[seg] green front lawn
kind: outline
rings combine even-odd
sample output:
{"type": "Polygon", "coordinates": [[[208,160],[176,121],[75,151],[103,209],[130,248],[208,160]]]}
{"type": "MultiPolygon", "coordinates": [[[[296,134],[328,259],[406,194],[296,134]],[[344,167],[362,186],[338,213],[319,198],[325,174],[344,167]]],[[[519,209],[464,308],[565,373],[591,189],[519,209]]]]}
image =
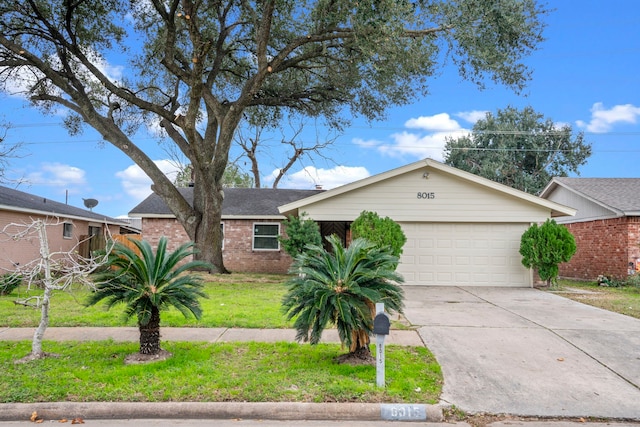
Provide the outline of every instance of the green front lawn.
{"type": "MultiPolygon", "coordinates": [[[[142,365],[124,365],[124,357],[138,351],[139,343],[117,343],[112,341],[76,342],[43,342],[44,350],[59,356],[17,365],[15,361],[30,352],[30,342],[0,342],[0,369],[3,385],[0,389],[0,402],[100,401],[255,401],[338,402],[413,402],[436,403],[440,395],[443,381],[439,366],[427,348],[386,346],[386,389],[376,387],[376,366],[353,366],[336,364],[333,359],[347,351],[336,344],[258,343],[219,343],[163,342],[162,347],[174,354],[168,360],[142,365]]],[[[281,300],[286,291],[287,276],[229,275],[207,277],[206,290],[210,299],[201,300],[204,311],[202,320],[185,319],[176,311],[162,312],[162,326],[277,328],[290,327],[281,311],[281,300]]],[[[105,311],[102,306],[83,307],[89,290],[79,289],[71,293],[55,292],[51,306],[51,326],[123,326],[120,308],[105,311]]],[[[0,297],[0,326],[36,327],[41,311],[13,304],[14,300],[42,292],[27,293],[23,286],[9,295],[0,297]]],[[[127,326],[136,326],[133,319],[127,326]]]]}
{"type": "MultiPolygon", "coordinates": [[[[292,327],[281,311],[281,302],[286,290],[285,282],[288,277],[284,275],[257,275],[235,274],[219,276],[207,275],[207,282],[205,290],[209,298],[200,300],[203,308],[202,320],[185,319],[179,311],[173,310],[162,313],[162,326],[180,327],[184,326],[203,327],[281,328],[292,327]]],[[[101,304],[90,307],[83,306],[90,291],[86,289],[75,289],[70,292],[55,292],[50,305],[50,327],[73,326],[136,326],[136,321],[132,318],[126,325],[122,319],[122,308],[116,307],[107,312],[101,304]]],[[[10,295],[0,296],[0,326],[19,327],[37,327],[40,317],[40,310],[13,304],[16,299],[42,294],[41,289],[28,292],[25,286],[21,286],[10,295]]]]}
{"type": "Polygon", "coordinates": [[[567,298],[583,303],[640,319],[640,287],[636,286],[632,286],[610,287],[600,286],[595,282],[574,281],[562,279],[558,281],[559,288],[553,291],[567,298]]]}
{"type": "Polygon", "coordinates": [[[30,342],[0,342],[0,369],[3,385],[0,389],[0,402],[105,401],[155,402],[160,401],[242,401],[347,402],[375,402],[436,403],[441,392],[442,378],[439,365],[427,349],[392,346],[386,346],[386,389],[376,387],[376,366],[352,366],[335,364],[332,359],[343,352],[338,344],[303,345],[292,343],[202,343],[164,342],[163,348],[173,353],[173,357],[161,362],[137,365],[124,365],[124,356],[138,351],[138,343],[117,343],[112,341],[60,343],[45,341],[45,349],[60,356],[16,365],[13,360],[30,352],[30,342]]]}

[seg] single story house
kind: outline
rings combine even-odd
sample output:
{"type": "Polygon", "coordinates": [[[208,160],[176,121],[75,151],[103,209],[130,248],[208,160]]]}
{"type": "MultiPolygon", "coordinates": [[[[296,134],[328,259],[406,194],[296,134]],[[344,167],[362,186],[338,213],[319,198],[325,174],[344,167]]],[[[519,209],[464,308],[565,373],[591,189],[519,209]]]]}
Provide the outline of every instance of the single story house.
{"type": "Polygon", "coordinates": [[[570,217],[558,218],[557,222],[566,226],[576,239],[577,250],[570,262],[560,265],[560,275],[564,277],[591,280],[595,280],[600,274],[623,280],[630,274],[640,271],[640,178],[575,178],[560,177],[552,179],[540,195],[545,199],[577,208],[576,216],[570,217]]]}
{"type": "MultiPolygon", "coordinates": [[[[543,222],[548,218],[575,214],[573,209],[491,181],[432,160],[427,159],[327,191],[254,189],[226,189],[223,207],[224,253],[225,266],[233,271],[285,272],[291,261],[277,246],[275,236],[281,232],[280,223],[285,217],[305,213],[319,224],[323,235],[338,234],[346,244],[349,239],[349,226],[365,209],[393,219],[401,225],[408,239],[401,257],[399,270],[408,285],[520,286],[532,287],[534,279],[531,271],[522,266],[519,250],[521,234],[533,223],[543,222]],[[274,244],[268,249],[256,246],[257,239],[270,235],[274,244]],[[236,214],[230,209],[236,204],[245,208],[236,214]],[[277,199],[275,211],[265,209],[277,199]],[[270,258],[266,263],[262,260],[267,254],[270,258]],[[283,201],[286,193],[291,200],[283,201]]],[[[174,240],[186,241],[184,230],[157,195],[152,195],[129,214],[143,217],[143,236],[149,240],[165,235],[174,240]]],[[[184,188],[185,195],[192,190],[184,188]]]]}
{"type": "Polygon", "coordinates": [[[534,285],[534,273],[522,265],[519,251],[521,235],[533,223],[543,222],[548,218],[575,214],[574,209],[512,188],[430,159],[426,159],[309,197],[280,207],[280,212],[286,215],[306,212],[310,218],[320,223],[349,224],[364,210],[375,211],[381,216],[388,216],[400,224],[407,238],[398,269],[408,285],[529,287],[534,285]]]}
{"type": "MultiPolygon", "coordinates": [[[[281,248],[278,238],[284,232],[282,222],[286,217],[278,212],[278,206],[318,194],[321,190],[268,189],[264,188],[226,188],[224,192],[221,227],[223,232],[223,258],[226,268],[235,272],[286,273],[292,261],[291,257],[281,248]]],[[[128,216],[142,218],[142,235],[154,248],[162,236],[167,236],[169,251],[190,240],[183,227],[159,195],[153,193],[130,211],[128,216]]],[[[193,202],[193,187],[179,188],[186,201],[193,202]]]]}
{"type": "Polygon", "coordinates": [[[39,258],[40,242],[36,237],[13,239],[12,236],[24,229],[23,225],[31,224],[35,220],[42,220],[49,224],[47,228],[47,236],[50,252],[68,252],[77,248],[80,242],[83,242],[88,254],[90,250],[91,236],[102,236],[108,232],[112,235],[129,233],[133,231],[126,222],[84,209],[68,205],[35,195],[9,188],[0,186],[0,254],[0,274],[4,271],[14,271],[15,268],[39,258]]]}

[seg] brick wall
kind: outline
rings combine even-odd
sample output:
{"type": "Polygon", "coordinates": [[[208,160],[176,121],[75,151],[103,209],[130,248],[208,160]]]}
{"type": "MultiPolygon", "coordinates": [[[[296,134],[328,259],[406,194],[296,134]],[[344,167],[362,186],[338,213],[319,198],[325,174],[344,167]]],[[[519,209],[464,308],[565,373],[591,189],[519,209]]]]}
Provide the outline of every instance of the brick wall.
{"type": "MultiPolygon", "coordinates": [[[[287,273],[293,259],[282,249],[278,250],[253,250],[253,226],[255,222],[266,223],[280,223],[280,221],[224,220],[224,241],[223,258],[225,266],[230,272],[271,273],[287,273]]],[[[168,248],[171,252],[189,239],[181,224],[175,219],[143,218],[143,237],[155,248],[161,236],[166,236],[168,240],[168,248]]]]}
{"type": "Polygon", "coordinates": [[[602,274],[614,277],[618,279],[623,279],[627,277],[630,262],[638,263],[640,255],[640,217],[624,217],[611,219],[565,224],[576,240],[577,250],[571,261],[560,265],[560,276],[564,277],[591,280],[595,280],[597,276],[602,274]]]}
{"type": "MultiPolygon", "coordinates": [[[[223,253],[225,267],[231,271],[242,272],[269,273],[286,273],[291,265],[292,261],[291,257],[281,248],[278,250],[253,250],[253,225],[255,221],[249,220],[224,220],[224,231],[225,239],[223,253]]],[[[280,221],[258,221],[261,223],[280,223],[280,221]]],[[[279,233],[283,233],[282,225],[279,233]]]]}

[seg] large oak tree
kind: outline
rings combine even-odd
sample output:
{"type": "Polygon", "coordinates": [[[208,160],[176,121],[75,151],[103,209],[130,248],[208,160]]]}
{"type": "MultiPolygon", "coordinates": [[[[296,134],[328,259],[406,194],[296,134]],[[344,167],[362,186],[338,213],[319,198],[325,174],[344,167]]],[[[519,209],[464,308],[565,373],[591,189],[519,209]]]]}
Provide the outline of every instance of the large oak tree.
{"type": "Polygon", "coordinates": [[[456,65],[462,77],[481,85],[489,79],[519,91],[529,78],[529,71],[522,61],[542,40],[544,9],[536,0],[318,0],[314,1],[294,0],[1,0],[0,5],[0,79],[5,89],[20,84],[31,103],[47,109],[64,107],[70,113],[67,121],[72,128],[83,122],[95,129],[108,141],[132,159],[153,180],[153,189],[162,197],[200,249],[200,257],[225,272],[221,251],[220,219],[223,194],[221,183],[235,131],[249,108],[274,109],[324,119],[335,126],[346,125],[345,117],[360,115],[372,120],[382,118],[387,107],[403,104],[428,93],[428,80],[445,64],[456,65]],[[158,124],[194,167],[194,201],[189,203],[132,138],[133,132],[142,122],[158,124]],[[107,64],[123,64],[128,61],[123,79],[109,78],[107,64]]]}

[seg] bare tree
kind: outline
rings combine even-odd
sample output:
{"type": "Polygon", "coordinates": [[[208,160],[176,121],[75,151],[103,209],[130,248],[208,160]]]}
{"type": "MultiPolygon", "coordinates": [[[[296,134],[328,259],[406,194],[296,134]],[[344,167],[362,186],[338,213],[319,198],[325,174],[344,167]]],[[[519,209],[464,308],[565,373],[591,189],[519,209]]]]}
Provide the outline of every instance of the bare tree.
{"type": "MultiPolygon", "coordinates": [[[[337,138],[335,135],[329,136],[323,140],[317,134],[313,142],[305,141],[303,133],[305,126],[303,122],[293,123],[290,119],[289,124],[292,131],[290,135],[285,135],[285,131],[281,130],[282,134],[280,144],[286,146],[284,160],[277,159],[281,163],[276,165],[277,173],[271,188],[277,188],[282,179],[296,163],[300,162],[306,157],[309,162],[314,163],[314,159],[318,157],[328,160],[331,159],[326,155],[325,150],[333,144],[337,138]]],[[[246,136],[242,130],[237,130],[236,139],[238,144],[244,152],[244,155],[249,159],[251,166],[251,170],[256,188],[261,188],[261,172],[259,155],[261,151],[267,151],[263,149],[269,138],[264,136],[265,132],[269,130],[269,126],[262,124],[257,124],[250,127],[251,136],[246,136]]]]}
{"type": "Polygon", "coordinates": [[[14,158],[19,157],[19,151],[22,146],[22,143],[9,143],[6,141],[7,133],[11,127],[9,124],[2,122],[0,125],[0,183],[6,181],[6,176],[5,172],[9,164],[10,159],[14,158]]]}
{"type": "Polygon", "coordinates": [[[74,285],[87,286],[91,288],[95,287],[89,275],[105,264],[113,244],[112,239],[107,239],[107,246],[105,251],[99,255],[86,258],[79,255],[77,250],[82,241],[66,252],[51,252],[47,235],[47,228],[57,223],[48,223],[41,219],[34,219],[29,223],[12,223],[5,226],[1,233],[12,241],[25,240],[37,240],[39,244],[39,256],[32,261],[23,265],[17,266],[13,274],[22,278],[29,290],[39,284],[44,290],[42,296],[28,298],[16,301],[17,304],[39,308],[41,313],[40,322],[34,333],[30,354],[17,361],[17,363],[27,362],[31,360],[43,358],[49,355],[43,351],[42,343],[45,332],[49,324],[49,313],[52,294],[56,291],[67,291],[74,285]]]}

